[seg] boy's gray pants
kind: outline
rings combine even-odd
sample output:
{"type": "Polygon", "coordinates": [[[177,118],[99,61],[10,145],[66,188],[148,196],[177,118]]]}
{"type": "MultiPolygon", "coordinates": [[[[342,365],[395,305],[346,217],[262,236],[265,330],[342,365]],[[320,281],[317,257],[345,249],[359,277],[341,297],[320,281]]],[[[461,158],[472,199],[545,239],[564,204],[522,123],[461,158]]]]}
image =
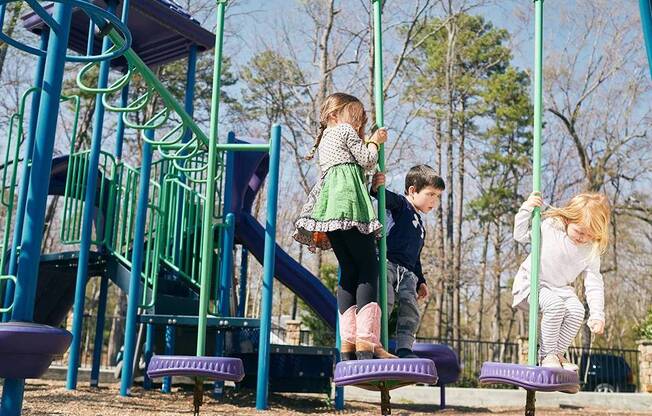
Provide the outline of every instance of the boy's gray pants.
{"type": "Polygon", "coordinates": [[[396,334],[397,350],[403,348],[412,349],[420,320],[416,289],[418,279],[416,275],[404,267],[387,261],[387,277],[388,281],[387,300],[387,305],[388,315],[392,310],[395,302],[396,294],[398,297],[398,308],[396,334]]]}

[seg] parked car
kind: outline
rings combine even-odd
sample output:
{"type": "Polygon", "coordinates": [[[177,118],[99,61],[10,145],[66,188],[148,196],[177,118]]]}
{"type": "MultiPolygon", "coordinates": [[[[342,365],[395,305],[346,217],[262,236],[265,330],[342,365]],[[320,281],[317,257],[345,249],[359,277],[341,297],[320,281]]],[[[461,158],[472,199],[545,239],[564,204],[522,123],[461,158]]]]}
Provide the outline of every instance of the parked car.
{"type": "Polygon", "coordinates": [[[606,392],[635,392],[637,387],[634,381],[632,369],[623,357],[617,355],[598,353],[582,353],[579,357],[575,355],[570,357],[572,361],[579,364],[579,373],[581,389],[585,391],[606,392]]]}

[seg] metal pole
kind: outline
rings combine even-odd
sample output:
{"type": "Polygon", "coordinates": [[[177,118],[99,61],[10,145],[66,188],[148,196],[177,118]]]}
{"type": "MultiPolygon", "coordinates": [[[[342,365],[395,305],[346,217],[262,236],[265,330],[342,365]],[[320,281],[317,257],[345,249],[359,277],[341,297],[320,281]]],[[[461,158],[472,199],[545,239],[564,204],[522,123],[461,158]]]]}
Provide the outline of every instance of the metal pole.
{"type": "MultiPolygon", "coordinates": [[[[15,295],[15,306],[12,319],[19,321],[32,321],[40,258],[40,250],[44,227],[49,181],[56,130],[69,30],[72,11],[72,6],[64,3],[55,3],[53,17],[61,31],[51,33],[48,44],[42,96],[39,105],[39,116],[37,122],[32,174],[29,178],[26,215],[23,232],[15,295]]],[[[0,407],[0,416],[20,416],[24,391],[24,379],[5,379],[0,407]]]]}
{"type": "Polygon", "coordinates": [[[245,310],[247,294],[247,286],[248,264],[248,249],[244,246],[242,246],[241,251],[240,269],[239,292],[239,300],[237,312],[237,317],[245,317],[245,310]]]}
{"type": "MultiPolygon", "coordinates": [[[[380,295],[379,302],[382,311],[381,328],[381,341],[386,349],[388,346],[388,322],[387,299],[387,247],[385,227],[386,221],[386,212],[385,185],[379,187],[378,192],[378,212],[379,220],[383,225],[382,236],[379,242],[379,291],[380,295]]],[[[373,4],[374,22],[374,94],[376,126],[380,128],[384,127],[384,106],[382,44],[382,0],[372,0],[373,4]]],[[[385,172],[385,158],[384,145],[380,145],[378,158],[379,170],[385,172]]]]}
{"type": "MultiPolygon", "coordinates": [[[[174,354],[175,338],[176,332],[174,326],[170,325],[166,325],[165,340],[165,354],[170,355],[174,354]]],[[[164,393],[171,393],[172,377],[163,377],[162,392],[164,393]]]]}
{"type": "MultiPolygon", "coordinates": [[[[543,80],[543,0],[534,0],[535,8],[535,50],[534,73],[534,121],[533,164],[533,192],[541,192],[541,143],[543,102],[542,98],[543,80]]],[[[541,215],[540,208],[536,207],[533,212],[531,238],[531,268],[530,299],[528,336],[528,364],[533,366],[537,365],[537,337],[538,333],[539,293],[540,252],[541,240],[541,215]]],[[[526,396],[525,416],[535,416],[535,391],[528,390],[526,396]]]]}
{"type": "MultiPolygon", "coordinates": [[[[134,246],[132,256],[132,266],[129,285],[127,312],[125,327],[125,336],[123,362],[120,392],[120,396],[127,396],[132,383],[133,373],[133,365],[136,348],[138,308],[138,304],[144,252],[145,230],[147,214],[149,187],[152,159],[152,147],[148,142],[144,142],[143,147],[139,183],[139,189],[134,236],[134,246]]],[[[154,130],[146,130],[145,133],[150,140],[154,140],[154,130]]]]}
{"type": "Polygon", "coordinates": [[[106,315],[106,310],[108,294],[108,288],[109,278],[107,272],[104,272],[101,277],[100,288],[97,311],[97,317],[95,334],[93,352],[90,380],[90,387],[98,387],[102,353],[104,340],[104,331],[106,315]]]}
{"type": "MultiPolygon", "coordinates": [[[[24,149],[24,159],[22,170],[16,215],[16,220],[8,267],[7,274],[15,276],[17,267],[18,249],[21,243],[28,189],[28,184],[31,170],[39,108],[46,60],[45,56],[39,57],[35,74],[34,87],[37,87],[32,97],[30,116],[28,137],[24,149]]],[[[14,286],[12,281],[8,279],[5,293],[4,302],[6,308],[13,302],[14,290],[14,286]]],[[[44,50],[47,48],[50,31],[48,27],[41,32],[39,49],[44,50]]],[[[3,316],[2,322],[8,322],[11,318],[11,311],[7,311],[3,316]]]]}
{"type": "Polygon", "coordinates": [[[202,357],[205,353],[205,347],[208,305],[210,296],[210,287],[213,245],[213,217],[215,202],[215,196],[217,165],[217,153],[219,110],[221,91],[221,78],[224,17],[226,0],[218,0],[217,9],[217,20],[213,82],[213,87],[208,158],[206,194],[206,200],[203,212],[201,250],[201,277],[200,301],[198,317],[198,333],[196,355],[202,357]]]}
{"type": "MultiPolygon", "coordinates": [[[[344,410],[344,390],[343,386],[335,386],[335,410],[344,410]]],[[[341,357],[340,353],[341,349],[340,324],[339,313],[337,313],[336,322],[336,334],[335,334],[337,354],[336,359],[337,363],[341,361],[341,357]]],[[[341,278],[341,269],[338,268],[338,285],[341,278]]]]}
{"type": "Polygon", "coordinates": [[[648,0],[639,0],[640,13],[643,30],[643,34],[646,46],[647,55],[650,68],[650,72],[652,77],[652,3],[648,0]]]}
{"type": "Polygon", "coordinates": [[[261,306],[257,388],[256,409],[261,410],[267,409],[268,401],[269,357],[272,304],[276,241],[276,223],[279,173],[281,127],[275,124],[272,128],[268,181],[266,226],[265,239],[262,295],[261,306]]]}
{"type": "MultiPolygon", "coordinates": [[[[97,180],[105,111],[102,101],[102,94],[97,94],[94,115],[93,134],[89,157],[83,213],[78,266],[76,279],[75,298],[73,309],[72,340],[68,365],[66,389],[76,390],[82,338],[86,286],[88,279],[88,264],[92,239],[93,218],[95,213],[95,204],[97,180]]],[[[98,82],[98,88],[107,88],[110,68],[110,61],[106,60],[100,63],[98,82]]],[[[114,14],[117,6],[117,0],[108,0],[108,10],[114,14]]],[[[108,37],[104,37],[102,51],[106,52],[112,45],[108,37]]],[[[92,36],[89,36],[89,48],[92,43],[92,36]]]]}
{"type": "MultiPolygon", "coordinates": [[[[151,358],[153,354],[153,346],[155,331],[155,326],[152,324],[146,324],[146,336],[144,352],[145,368],[148,368],[149,363],[151,358]]],[[[143,386],[145,390],[150,390],[152,387],[152,381],[145,371],[143,386]]]]}

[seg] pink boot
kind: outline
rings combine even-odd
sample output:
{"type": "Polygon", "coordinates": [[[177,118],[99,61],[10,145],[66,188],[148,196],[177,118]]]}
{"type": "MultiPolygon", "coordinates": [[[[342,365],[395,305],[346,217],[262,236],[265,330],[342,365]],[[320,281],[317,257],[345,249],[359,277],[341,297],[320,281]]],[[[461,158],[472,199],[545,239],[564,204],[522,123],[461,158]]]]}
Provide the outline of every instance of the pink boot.
{"type": "Polygon", "coordinates": [[[379,358],[383,359],[388,358],[397,358],[397,357],[385,351],[380,342],[381,309],[377,303],[372,302],[359,309],[356,318],[356,355],[358,360],[366,359],[379,358]]]}
{"type": "Polygon", "coordinates": [[[344,312],[339,314],[339,324],[341,341],[340,354],[342,361],[352,360],[356,360],[356,318],[357,306],[353,305],[344,312]]]}

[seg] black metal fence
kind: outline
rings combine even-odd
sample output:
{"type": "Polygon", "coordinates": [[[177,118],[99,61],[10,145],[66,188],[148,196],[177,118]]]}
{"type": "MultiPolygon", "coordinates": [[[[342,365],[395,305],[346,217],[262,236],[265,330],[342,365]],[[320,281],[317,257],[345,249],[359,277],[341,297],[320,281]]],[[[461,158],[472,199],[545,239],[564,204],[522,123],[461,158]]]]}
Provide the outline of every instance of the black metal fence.
{"type": "Polygon", "coordinates": [[[461,339],[459,340],[449,340],[434,338],[418,338],[417,342],[444,344],[448,345],[456,352],[460,364],[461,372],[459,380],[454,386],[465,387],[477,387],[479,384],[478,380],[483,362],[488,361],[496,361],[508,363],[518,363],[519,348],[517,343],[461,339]]]}

